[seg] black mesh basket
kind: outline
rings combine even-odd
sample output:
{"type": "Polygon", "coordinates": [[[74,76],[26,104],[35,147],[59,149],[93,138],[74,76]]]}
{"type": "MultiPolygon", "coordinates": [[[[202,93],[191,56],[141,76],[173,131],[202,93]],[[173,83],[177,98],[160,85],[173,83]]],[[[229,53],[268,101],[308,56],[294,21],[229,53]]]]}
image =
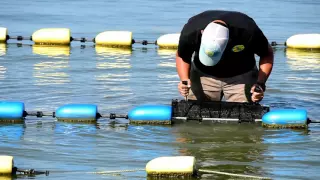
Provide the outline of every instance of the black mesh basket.
{"type": "Polygon", "coordinates": [[[184,100],[172,100],[172,107],[173,112],[172,117],[180,117],[180,119],[189,120],[197,120],[201,121],[204,119],[238,119],[238,122],[254,122],[258,119],[262,119],[262,116],[270,110],[268,106],[263,106],[257,103],[242,103],[234,102],[212,101],[208,101],[202,102],[191,100],[186,101],[184,100]]]}

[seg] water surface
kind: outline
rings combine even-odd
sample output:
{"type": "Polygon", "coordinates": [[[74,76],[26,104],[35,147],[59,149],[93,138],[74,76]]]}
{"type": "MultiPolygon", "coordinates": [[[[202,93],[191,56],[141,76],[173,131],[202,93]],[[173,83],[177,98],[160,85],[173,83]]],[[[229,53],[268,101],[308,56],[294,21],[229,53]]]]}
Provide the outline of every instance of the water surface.
{"type": "MultiPolygon", "coordinates": [[[[120,119],[113,121],[102,117],[96,124],[86,124],[57,122],[52,118],[40,118],[28,117],[25,124],[0,125],[0,154],[15,156],[16,166],[23,168],[32,168],[52,171],[48,177],[40,175],[34,179],[148,179],[143,171],[104,175],[91,174],[87,172],[139,169],[144,168],[148,161],[160,156],[189,155],[196,157],[201,168],[234,173],[271,177],[275,179],[319,179],[320,156],[319,149],[320,127],[314,124],[304,131],[265,129],[257,125],[236,125],[224,124],[208,126],[192,123],[181,124],[172,126],[144,126],[128,125],[126,120],[120,119]]],[[[34,46],[28,40],[18,45],[15,40],[10,40],[7,45],[0,44],[0,100],[24,101],[27,111],[44,111],[53,112],[60,106],[71,103],[83,103],[96,104],[100,113],[105,114],[112,112],[125,114],[132,108],[142,104],[170,104],[172,99],[182,99],[177,90],[178,77],[176,72],[174,59],[176,51],[159,49],[153,45],[146,46],[135,44],[132,49],[121,49],[94,47],[92,43],[72,42],[71,47],[56,47],[34,46]]],[[[33,1],[15,1],[3,0],[2,5],[0,26],[7,27],[11,36],[31,36],[33,32],[41,28],[61,27],[70,28],[73,37],[94,38],[98,33],[109,30],[125,30],[132,31],[135,40],[147,40],[153,43],[161,34],[178,33],[189,17],[206,9],[221,9],[242,11],[254,18],[270,41],[281,43],[294,34],[307,33],[319,33],[320,21],[320,2],[308,0],[256,1],[251,0],[237,1],[231,0],[205,1],[147,1],[143,0],[131,1],[127,0],[109,1],[96,0],[91,2],[82,0],[56,1],[41,0],[33,1]]],[[[320,119],[319,111],[320,83],[320,51],[307,52],[292,50],[278,45],[275,49],[275,66],[267,85],[267,92],[262,104],[268,105],[272,108],[306,108],[311,119],[320,119]]],[[[232,177],[206,174],[197,179],[227,179],[232,177]]]]}

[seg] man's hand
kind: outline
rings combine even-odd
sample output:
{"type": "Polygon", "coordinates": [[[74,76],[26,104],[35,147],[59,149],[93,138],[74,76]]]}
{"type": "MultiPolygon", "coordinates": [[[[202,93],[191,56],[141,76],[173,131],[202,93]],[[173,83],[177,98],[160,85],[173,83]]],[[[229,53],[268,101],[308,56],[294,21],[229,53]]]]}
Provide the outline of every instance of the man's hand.
{"type": "Polygon", "coordinates": [[[188,96],[189,92],[189,90],[191,87],[191,83],[190,79],[185,80],[181,81],[180,81],[178,85],[178,89],[181,95],[184,97],[188,96]],[[187,81],[187,85],[184,84],[183,81],[187,81]]]}
{"type": "Polygon", "coordinates": [[[258,102],[262,100],[264,96],[264,91],[262,87],[260,85],[256,84],[252,86],[251,91],[252,94],[251,99],[253,102],[258,102]]]}

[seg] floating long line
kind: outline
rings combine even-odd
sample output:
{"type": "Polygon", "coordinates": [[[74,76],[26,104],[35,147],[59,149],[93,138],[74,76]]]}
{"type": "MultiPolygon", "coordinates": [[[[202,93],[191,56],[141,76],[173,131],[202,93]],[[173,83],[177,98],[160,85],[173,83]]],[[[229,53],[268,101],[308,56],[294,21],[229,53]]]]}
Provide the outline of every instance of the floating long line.
{"type": "MultiPolygon", "coordinates": [[[[229,176],[246,178],[257,179],[273,179],[269,177],[257,176],[250,175],[240,174],[231,173],[219,171],[210,170],[202,169],[198,169],[197,171],[202,173],[215,174],[229,176]]],[[[104,171],[86,172],[66,172],[64,173],[79,174],[84,174],[82,173],[91,174],[101,174],[99,175],[116,174],[121,173],[132,172],[145,171],[144,167],[140,169],[132,169],[116,170],[104,171]]],[[[43,174],[48,175],[49,173],[49,171],[41,172],[35,171],[32,169],[30,170],[20,170],[18,171],[27,175],[38,174],[43,174]]]]}

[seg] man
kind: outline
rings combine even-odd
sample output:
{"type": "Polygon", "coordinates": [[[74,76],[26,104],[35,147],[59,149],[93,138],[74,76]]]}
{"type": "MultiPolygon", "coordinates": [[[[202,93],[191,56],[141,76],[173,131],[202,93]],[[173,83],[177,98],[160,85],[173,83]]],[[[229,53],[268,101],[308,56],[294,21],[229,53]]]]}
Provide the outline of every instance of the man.
{"type": "Polygon", "coordinates": [[[199,100],[220,101],[224,95],[225,101],[234,102],[259,102],[264,98],[265,84],[272,70],[274,57],[272,48],[263,33],[252,18],[240,12],[228,11],[221,11],[209,10],[196,15],[190,18],[183,28],[180,35],[179,44],[176,56],[176,67],[180,80],[178,87],[180,94],[185,97],[192,100],[199,100]],[[259,65],[259,71],[256,65],[255,55],[260,56],[259,65]],[[187,85],[182,82],[187,80],[187,85]]]}

